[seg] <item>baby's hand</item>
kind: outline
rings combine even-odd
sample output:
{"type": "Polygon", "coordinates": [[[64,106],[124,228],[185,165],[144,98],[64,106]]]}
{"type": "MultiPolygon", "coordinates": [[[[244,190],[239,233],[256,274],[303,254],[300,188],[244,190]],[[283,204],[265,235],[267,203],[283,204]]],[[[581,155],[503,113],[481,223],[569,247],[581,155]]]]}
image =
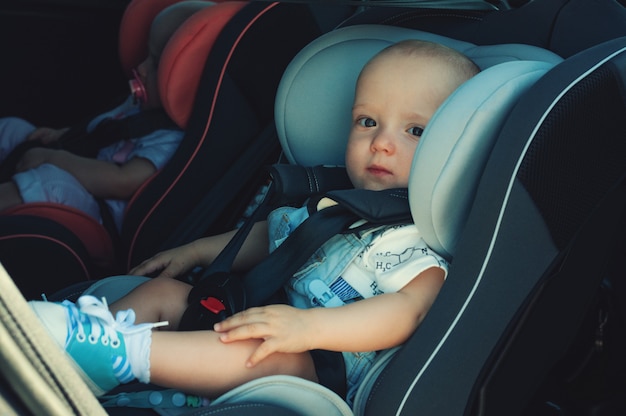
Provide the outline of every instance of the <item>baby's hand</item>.
{"type": "Polygon", "coordinates": [[[310,350],[311,343],[309,339],[312,330],[307,319],[308,314],[307,310],[300,309],[285,305],[271,305],[263,307],[254,308],[238,313],[215,325],[214,331],[221,333],[220,339],[225,343],[249,339],[262,339],[263,341],[246,362],[246,366],[253,367],[265,358],[275,352],[290,353],[297,353],[310,350]]]}
{"type": "Polygon", "coordinates": [[[56,141],[64,134],[69,130],[69,128],[55,129],[47,127],[40,127],[33,131],[27,138],[27,140],[40,140],[43,144],[47,144],[56,141]]]}
{"type": "Polygon", "coordinates": [[[187,246],[181,246],[170,250],[163,251],[144,261],[142,263],[130,270],[129,274],[133,275],[163,277],[170,278],[176,277],[196,266],[189,260],[185,247],[187,246]]]}

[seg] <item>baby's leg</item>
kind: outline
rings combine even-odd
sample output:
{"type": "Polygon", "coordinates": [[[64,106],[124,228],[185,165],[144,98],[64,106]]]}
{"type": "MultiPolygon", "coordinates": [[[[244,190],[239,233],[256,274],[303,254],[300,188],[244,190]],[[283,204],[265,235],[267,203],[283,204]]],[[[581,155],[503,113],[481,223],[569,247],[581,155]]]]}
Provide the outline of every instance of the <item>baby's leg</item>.
{"type": "Polygon", "coordinates": [[[192,286],[178,280],[167,278],[154,278],[138,286],[122,298],[110,305],[110,309],[112,313],[124,310],[131,309],[135,312],[137,323],[142,323],[168,321],[170,324],[162,329],[169,330],[177,330],[181,318],[187,306],[187,297],[192,286]]]}
{"type": "Polygon", "coordinates": [[[176,388],[208,397],[214,397],[248,381],[270,375],[292,375],[318,382],[311,356],[308,352],[293,354],[274,353],[251,369],[245,366],[246,361],[261,341],[251,340],[225,344],[219,340],[219,335],[212,331],[191,331],[187,332],[153,332],[150,356],[150,381],[158,385],[176,388]]]}
{"type": "MultiPolygon", "coordinates": [[[[30,302],[33,309],[54,340],[69,354],[83,378],[96,395],[101,395],[122,383],[127,383],[135,379],[145,383],[150,382],[166,387],[176,388],[210,397],[217,395],[246,382],[266,375],[294,375],[317,382],[313,361],[309,353],[288,354],[274,353],[251,369],[245,366],[246,361],[262,340],[248,340],[225,344],[220,341],[218,334],[212,331],[153,331],[155,324],[148,323],[134,324],[134,314],[129,310],[121,311],[114,317],[102,302],[92,296],[83,296],[75,303],[30,302]]],[[[137,289],[131,296],[151,294],[148,289],[137,289]]],[[[162,287],[172,288],[177,285],[164,283],[162,287]]],[[[161,283],[147,286],[151,290],[161,283]]],[[[156,303],[150,302],[156,310],[156,303]]],[[[179,294],[184,293],[178,286],[179,294]]]]}
{"type": "Polygon", "coordinates": [[[52,202],[69,206],[80,210],[84,212],[97,220],[101,219],[99,204],[95,199],[73,175],[67,171],[49,163],[44,163],[36,167],[17,173],[12,178],[13,182],[17,187],[24,203],[39,202],[52,202]]]}
{"type": "Polygon", "coordinates": [[[170,325],[163,328],[173,331],[153,331],[150,352],[150,382],[167,387],[176,388],[205,396],[214,397],[246,382],[263,376],[281,374],[293,375],[317,381],[312,360],[308,352],[300,354],[274,354],[253,368],[246,368],[245,362],[260,343],[256,340],[225,344],[220,341],[218,334],[212,331],[195,331],[175,332],[181,317],[187,306],[187,296],[192,286],[177,280],[168,278],[155,278],[137,287],[127,295],[111,305],[110,309],[114,313],[121,310],[134,309],[138,322],[150,322],[169,321],[170,325]]]}

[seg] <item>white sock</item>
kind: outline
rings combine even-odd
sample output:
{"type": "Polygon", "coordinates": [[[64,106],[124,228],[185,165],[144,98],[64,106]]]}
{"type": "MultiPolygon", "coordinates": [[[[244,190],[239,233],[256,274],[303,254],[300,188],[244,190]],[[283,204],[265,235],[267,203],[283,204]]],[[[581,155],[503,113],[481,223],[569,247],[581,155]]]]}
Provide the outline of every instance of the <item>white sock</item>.
{"type": "MultiPolygon", "coordinates": [[[[158,323],[149,323],[137,324],[129,331],[124,333],[124,340],[126,347],[126,358],[130,364],[132,373],[135,378],[141,382],[146,383],[150,383],[150,352],[152,340],[152,329],[156,327],[168,325],[167,321],[158,323]]],[[[130,310],[120,311],[116,314],[116,320],[121,319],[126,315],[131,315],[130,321],[134,323],[134,311],[130,310]]]]}
{"type": "Polygon", "coordinates": [[[144,383],[150,383],[150,358],[151,336],[151,329],[149,329],[135,334],[125,336],[124,340],[126,344],[126,354],[131,366],[131,370],[136,379],[144,383]]]}

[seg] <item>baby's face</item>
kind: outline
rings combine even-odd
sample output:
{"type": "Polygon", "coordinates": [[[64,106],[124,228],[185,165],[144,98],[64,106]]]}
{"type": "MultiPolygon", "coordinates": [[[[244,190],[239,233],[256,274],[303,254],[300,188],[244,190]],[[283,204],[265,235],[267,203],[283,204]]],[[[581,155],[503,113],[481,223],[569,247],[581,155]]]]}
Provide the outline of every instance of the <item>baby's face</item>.
{"type": "Polygon", "coordinates": [[[423,130],[436,110],[453,89],[441,63],[431,58],[422,58],[397,54],[392,54],[372,62],[361,76],[357,86],[352,115],[352,126],[346,153],[346,167],[351,180],[355,187],[360,189],[379,190],[400,187],[407,187],[413,156],[423,130]]]}

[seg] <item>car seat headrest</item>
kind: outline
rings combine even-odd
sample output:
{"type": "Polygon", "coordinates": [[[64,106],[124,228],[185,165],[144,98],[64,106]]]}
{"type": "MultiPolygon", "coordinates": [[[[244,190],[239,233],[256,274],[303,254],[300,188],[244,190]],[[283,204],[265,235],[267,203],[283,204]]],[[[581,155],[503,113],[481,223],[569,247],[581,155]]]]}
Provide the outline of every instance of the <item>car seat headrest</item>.
{"type": "Polygon", "coordinates": [[[194,104],[196,94],[205,65],[211,49],[222,29],[230,19],[242,9],[247,3],[242,1],[229,1],[216,4],[198,11],[188,18],[174,33],[168,41],[161,55],[158,68],[158,88],[163,107],[172,120],[182,128],[186,127],[194,104]]]}
{"type": "Polygon", "coordinates": [[[124,71],[127,75],[143,61],[148,57],[148,42],[151,26],[154,19],[162,10],[171,5],[179,2],[182,0],[131,0],[125,10],[120,23],[118,45],[120,62],[124,71]]]}
{"type": "MultiPolygon", "coordinates": [[[[151,26],[156,16],[166,8],[177,3],[203,3],[208,6],[225,0],[215,0],[211,1],[205,0],[131,0],[125,10],[120,23],[118,44],[120,61],[123,69],[127,75],[143,61],[148,57],[148,48],[151,26]]],[[[201,6],[191,6],[194,7],[203,7],[201,6]]],[[[187,7],[183,5],[183,9],[187,7]]]]}
{"type": "Polygon", "coordinates": [[[148,41],[148,55],[152,57],[155,62],[159,62],[162,53],[166,45],[176,30],[193,14],[207,7],[214,5],[216,3],[200,0],[183,1],[167,7],[156,15],[150,26],[148,41]]]}
{"type": "Polygon", "coordinates": [[[466,219],[482,169],[500,126],[519,95],[546,71],[563,60],[549,51],[528,45],[514,44],[481,46],[417,30],[379,25],[359,25],[342,28],[328,33],[306,46],[292,61],[284,73],[276,96],[275,115],[277,131],[284,153],[290,163],[306,166],[329,165],[343,165],[351,121],[351,110],[357,76],[365,63],[385,47],[404,39],[419,39],[440,43],[464,53],[484,71],[462,85],[449,97],[435,114],[426,128],[417,148],[409,186],[409,195],[413,217],[428,244],[443,256],[451,259],[459,232],[466,219]]]}
{"type": "Polygon", "coordinates": [[[278,89],[275,105],[275,120],[279,138],[284,152],[289,162],[306,166],[344,164],[345,146],[350,129],[351,110],[357,76],[364,65],[370,58],[385,47],[404,39],[418,39],[440,43],[466,54],[482,69],[503,62],[514,60],[532,60],[559,63],[561,58],[546,50],[528,45],[516,44],[481,46],[417,30],[381,25],[356,25],[335,30],[320,37],[305,47],[291,62],[284,73],[278,89]]]}
{"type": "Polygon", "coordinates": [[[247,3],[242,1],[230,1],[222,3],[202,0],[134,0],[127,7],[120,25],[120,58],[123,68],[128,74],[151,53],[159,57],[158,72],[158,88],[163,107],[172,120],[182,128],[186,127],[193,105],[206,59],[222,28],[247,3]]]}

